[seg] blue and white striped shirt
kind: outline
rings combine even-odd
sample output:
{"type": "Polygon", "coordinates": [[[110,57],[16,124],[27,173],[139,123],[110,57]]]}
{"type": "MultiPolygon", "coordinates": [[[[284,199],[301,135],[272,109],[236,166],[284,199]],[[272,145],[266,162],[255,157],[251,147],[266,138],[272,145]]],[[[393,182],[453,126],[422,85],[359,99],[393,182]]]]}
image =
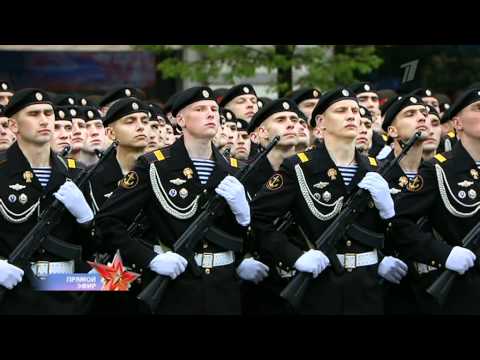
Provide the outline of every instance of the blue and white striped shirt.
{"type": "Polygon", "coordinates": [[[215,167],[215,162],[211,160],[199,159],[192,159],[192,161],[195,167],[200,180],[201,184],[204,185],[207,183],[210,176],[212,174],[215,167]]]}
{"type": "Polygon", "coordinates": [[[352,180],[355,175],[358,168],[358,165],[350,165],[348,166],[338,166],[338,168],[344,180],[345,185],[348,186],[349,186],[352,180]]]}
{"type": "Polygon", "coordinates": [[[32,168],[33,171],[35,175],[39,181],[43,188],[44,186],[44,189],[47,185],[49,181],[51,174],[51,168],[32,168]]]}

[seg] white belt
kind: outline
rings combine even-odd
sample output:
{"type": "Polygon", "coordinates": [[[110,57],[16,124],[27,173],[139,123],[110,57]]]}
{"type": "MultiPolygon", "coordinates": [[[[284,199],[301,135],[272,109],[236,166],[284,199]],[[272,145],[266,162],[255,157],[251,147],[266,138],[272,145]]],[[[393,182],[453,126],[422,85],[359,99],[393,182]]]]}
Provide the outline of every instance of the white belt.
{"type": "Polygon", "coordinates": [[[433,271],[438,270],[438,268],[421,263],[414,262],[414,266],[418,274],[422,275],[433,271]]]}
{"type": "Polygon", "coordinates": [[[235,259],[233,251],[226,251],[228,252],[210,253],[205,253],[195,254],[195,260],[198,266],[205,268],[209,268],[221,266],[229,265],[233,263],[235,259]]]}
{"type": "Polygon", "coordinates": [[[353,269],[359,267],[373,265],[378,263],[378,256],[376,249],[370,252],[356,254],[352,253],[342,254],[336,254],[341,264],[343,264],[344,268],[348,270],[349,269],[353,269]]]}
{"type": "Polygon", "coordinates": [[[283,278],[289,278],[293,277],[296,273],[296,270],[294,270],[286,271],[277,266],[277,271],[280,277],[283,278]]]}
{"type": "Polygon", "coordinates": [[[40,277],[44,277],[53,274],[73,274],[74,272],[75,264],[74,260],[64,262],[56,262],[40,261],[31,263],[31,267],[32,271],[36,276],[40,277]]]}

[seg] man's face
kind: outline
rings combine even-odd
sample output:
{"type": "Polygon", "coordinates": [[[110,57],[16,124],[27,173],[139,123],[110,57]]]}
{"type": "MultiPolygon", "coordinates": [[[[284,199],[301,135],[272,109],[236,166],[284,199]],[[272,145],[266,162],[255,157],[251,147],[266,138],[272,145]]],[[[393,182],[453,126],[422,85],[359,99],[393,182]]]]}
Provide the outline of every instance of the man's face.
{"type": "Polygon", "coordinates": [[[428,114],[426,118],[427,122],[427,125],[429,125],[430,131],[428,134],[428,139],[423,142],[423,150],[427,152],[436,151],[440,143],[441,138],[442,134],[442,131],[439,118],[432,114],[428,114]]]}
{"type": "Polygon", "coordinates": [[[276,113],[269,117],[258,127],[258,131],[257,133],[260,139],[260,144],[265,147],[271,142],[274,137],[279,136],[280,140],[277,145],[287,147],[296,146],[298,143],[298,135],[296,127],[298,122],[298,115],[293,112],[286,111],[282,112],[276,113]]]}
{"type": "Polygon", "coordinates": [[[427,109],[422,105],[412,105],[405,108],[397,114],[388,130],[389,137],[407,142],[417,131],[422,131],[423,135],[428,135],[431,131],[430,125],[426,118],[428,114],[427,109]]]}
{"type": "Polygon", "coordinates": [[[225,129],[225,125],[223,124],[224,125],[220,125],[217,131],[217,132],[212,140],[212,141],[214,145],[217,149],[221,149],[225,147],[226,146],[228,141],[225,129]]]}
{"type": "Polygon", "coordinates": [[[10,101],[13,95],[13,93],[9,92],[0,92],[0,105],[6,106],[10,101]]]}
{"type": "Polygon", "coordinates": [[[226,122],[224,125],[224,134],[225,132],[227,142],[225,146],[231,149],[233,146],[236,140],[237,136],[237,128],[236,123],[232,122],[226,122]]]}
{"type": "Polygon", "coordinates": [[[181,110],[177,117],[178,124],[180,125],[185,135],[200,139],[213,139],[217,132],[220,125],[220,117],[218,104],[212,100],[202,100],[194,103],[181,110]]]}
{"type": "Polygon", "coordinates": [[[331,105],[323,114],[322,126],[324,138],[329,137],[348,139],[355,140],[358,135],[360,124],[359,104],[353,100],[341,100],[331,105]]]}
{"type": "Polygon", "coordinates": [[[372,122],[369,118],[360,118],[360,124],[359,133],[356,139],[356,147],[360,152],[367,153],[370,148],[372,144],[372,137],[373,133],[372,122]]]}
{"type": "Polygon", "coordinates": [[[93,153],[96,149],[101,151],[105,149],[106,145],[106,135],[102,120],[98,119],[97,120],[93,120],[86,122],[86,129],[87,137],[84,146],[83,150],[89,153],[93,153]]]}
{"type": "Polygon", "coordinates": [[[375,109],[379,110],[379,98],[377,94],[372,92],[364,92],[366,93],[361,93],[357,95],[357,99],[359,104],[365,107],[369,110],[371,111],[375,109]]]}
{"type": "Polygon", "coordinates": [[[54,126],[55,118],[52,105],[46,104],[33,104],[21,110],[10,119],[9,126],[11,130],[18,140],[31,143],[38,145],[44,145],[50,142],[54,133],[54,126]]]}
{"type": "Polygon", "coordinates": [[[51,146],[53,151],[57,153],[61,153],[67,146],[71,146],[72,140],[72,122],[63,120],[56,120],[54,126],[54,135],[51,141],[51,146]]]}
{"type": "Polygon", "coordinates": [[[144,152],[149,152],[160,148],[161,143],[160,142],[160,136],[159,123],[158,121],[150,120],[147,127],[147,134],[148,140],[147,147],[144,152]]]}
{"type": "Polygon", "coordinates": [[[82,150],[84,146],[87,137],[87,133],[85,120],[84,120],[80,118],[73,118],[72,121],[73,126],[72,131],[72,151],[75,152],[82,150]]]}
{"type": "Polygon", "coordinates": [[[307,123],[304,119],[300,118],[299,118],[297,123],[296,125],[296,129],[298,137],[298,144],[296,145],[300,145],[306,147],[310,146],[310,132],[307,123]]]}
{"type": "Polygon", "coordinates": [[[480,101],[478,101],[472,104],[471,104],[465,108],[459,113],[454,117],[455,125],[457,132],[462,132],[462,136],[467,136],[476,139],[480,139],[480,101]]]}
{"type": "Polygon", "coordinates": [[[298,105],[298,106],[301,111],[305,114],[308,120],[312,119],[311,118],[312,113],[319,100],[320,99],[308,99],[303,101],[298,105]]]}
{"type": "Polygon", "coordinates": [[[4,117],[0,117],[0,151],[4,151],[8,149],[13,143],[15,141],[15,137],[9,128],[8,123],[8,118],[4,117]]]}
{"type": "Polygon", "coordinates": [[[254,95],[242,95],[236,97],[226,104],[225,108],[232,111],[236,116],[238,118],[244,119],[249,122],[258,110],[257,97],[254,95]]]}
{"type": "Polygon", "coordinates": [[[426,97],[422,98],[422,100],[425,104],[430,106],[435,109],[439,114],[440,112],[440,106],[439,102],[436,98],[432,97],[426,97]]]}
{"type": "Polygon", "coordinates": [[[241,131],[237,131],[237,136],[235,144],[233,148],[232,155],[236,158],[242,160],[247,160],[249,156],[251,148],[251,142],[250,137],[247,131],[239,130],[241,131]]]}
{"type": "Polygon", "coordinates": [[[144,149],[147,145],[148,141],[147,136],[146,129],[149,124],[149,119],[147,114],[142,112],[134,113],[123,117],[110,124],[108,128],[108,135],[112,140],[116,140],[119,142],[119,146],[131,148],[137,150],[144,149]]]}
{"type": "Polygon", "coordinates": [[[169,146],[176,142],[176,138],[172,127],[170,124],[166,124],[165,127],[165,131],[161,134],[163,134],[163,138],[164,146],[169,146]]]}

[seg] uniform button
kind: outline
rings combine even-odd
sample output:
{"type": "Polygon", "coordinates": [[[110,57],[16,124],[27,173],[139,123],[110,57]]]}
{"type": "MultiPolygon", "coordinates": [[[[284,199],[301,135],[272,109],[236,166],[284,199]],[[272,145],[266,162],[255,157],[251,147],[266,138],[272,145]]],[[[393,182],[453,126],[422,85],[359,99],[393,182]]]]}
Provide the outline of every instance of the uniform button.
{"type": "Polygon", "coordinates": [[[134,270],[136,265],[134,263],[133,265],[132,263],[132,267],[134,270]]]}
{"type": "Polygon", "coordinates": [[[431,264],[433,267],[435,265],[435,261],[432,261],[431,264]]]}
{"type": "Polygon", "coordinates": [[[282,267],[283,265],[281,261],[280,263],[279,261],[278,266],[282,267]]]}
{"type": "Polygon", "coordinates": [[[206,188],[203,192],[205,195],[207,192],[206,188]]]}
{"type": "Polygon", "coordinates": [[[40,252],[43,254],[45,254],[46,250],[45,252],[45,249],[41,248],[43,249],[40,249],[40,252]]]}
{"type": "Polygon", "coordinates": [[[391,221],[388,225],[388,227],[392,227],[392,224],[391,221]]]}
{"type": "Polygon", "coordinates": [[[348,270],[347,268],[347,272],[352,272],[353,269],[349,268],[348,270]]]}
{"type": "Polygon", "coordinates": [[[203,249],[207,249],[208,248],[208,244],[204,243],[206,244],[203,244],[203,249]]]}
{"type": "Polygon", "coordinates": [[[374,206],[374,204],[371,200],[368,204],[369,208],[373,208],[374,206]]]}
{"type": "Polygon", "coordinates": [[[209,275],[211,271],[209,271],[211,270],[207,268],[206,270],[205,268],[205,272],[208,276],[209,275]]]}
{"type": "Polygon", "coordinates": [[[349,247],[353,244],[351,242],[349,239],[346,243],[346,246],[349,247]]]}

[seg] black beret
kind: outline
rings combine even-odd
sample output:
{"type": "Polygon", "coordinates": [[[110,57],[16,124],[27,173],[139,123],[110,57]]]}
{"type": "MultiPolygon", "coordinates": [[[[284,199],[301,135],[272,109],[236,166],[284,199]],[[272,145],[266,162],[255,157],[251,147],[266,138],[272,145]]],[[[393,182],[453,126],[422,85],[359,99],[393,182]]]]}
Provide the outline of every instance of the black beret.
{"type": "Polygon", "coordinates": [[[103,122],[103,117],[97,107],[91,106],[84,106],[80,108],[80,112],[81,112],[83,116],[82,118],[87,122],[89,121],[100,120],[103,122]]]}
{"type": "Polygon", "coordinates": [[[228,91],[223,97],[219,104],[222,108],[223,107],[236,97],[244,95],[253,95],[257,96],[255,91],[252,85],[250,84],[239,84],[229,89],[228,91]]]}
{"type": "Polygon", "coordinates": [[[251,120],[248,130],[249,133],[253,132],[256,128],[260,126],[266,119],[276,113],[288,111],[293,112],[297,114],[299,110],[295,102],[288,98],[282,98],[273,101],[266,105],[255,114],[251,120]]]}
{"type": "Polygon", "coordinates": [[[237,118],[233,112],[229,110],[224,108],[220,108],[220,113],[222,126],[225,122],[231,122],[235,123],[237,122],[237,118]]]}
{"type": "Polygon", "coordinates": [[[148,106],[138,99],[130,97],[121,99],[115,102],[109,109],[103,120],[104,126],[108,126],[110,123],[114,122],[123,117],[136,113],[142,113],[149,114],[149,110],[148,106]]]}
{"type": "Polygon", "coordinates": [[[172,112],[172,116],[176,117],[179,111],[183,109],[189,105],[199,101],[207,100],[211,100],[215,101],[215,96],[214,98],[213,92],[209,87],[201,86],[196,86],[198,87],[193,87],[183,91],[177,95],[173,104],[171,112],[172,112]]]}
{"type": "Polygon", "coordinates": [[[25,88],[15,93],[8,104],[5,109],[5,116],[10,117],[24,108],[31,105],[38,104],[49,104],[53,106],[53,102],[46,92],[40,89],[32,88],[25,88]]]}
{"type": "Polygon", "coordinates": [[[213,93],[216,99],[217,103],[220,103],[222,99],[229,90],[230,89],[224,88],[218,88],[214,90],[213,89],[213,93]]]}
{"type": "Polygon", "coordinates": [[[384,116],[387,110],[389,109],[391,105],[402,98],[402,96],[395,96],[393,97],[392,97],[382,105],[380,106],[381,116],[384,116]]]}
{"type": "Polygon", "coordinates": [[[441,112],[445,112],[450,109],[451,106],[450,103],[442,103],[441,102],[440,107],[441,112]]]}
{"type": "Polygon", "coordinates": [[[123,87],[118,87],[114,89],[108,93],[101,99],[99,103],[99,107],[102,107],[120,99],[133,97],[134,98],[141,99],[142,97],[140,90],[133,87],[129,87],[121,86],[123,87]]]}
{"type": "Polygon", "coordinates": [[[387,131],[388,128],[392,123],[394,119],[400,111],[401,112],[404,108],[411,106],[420,105],[426,106],[425,105],[420,97],[408,94],[400,98],[397,101],[393,102],[386,112],[382,126],[382,130],[387,131]]]}
{"type": "Polygon", "coordinates": [[[179,91],[171,96],[168,100],[163,109],[164,113],[167,114],[172,111],[173,104],[178,96],[183,92],[181,91],[179,91]]]}
{"type": "Polygon", "coordinates": [[[60,95],[55,98],[55,105],[58,106],[69,106],[80,105],[78,102],[76,97],[72,95],[60,95]]]}
{"type": "Polygon", "coordinates": [[[337,102],[344,100],[353,100],[358,103],[355,93],[345,88],[337,88],[337,89],[330,91],[326,93],[320,97],[318,102],[313,111],[312,114],[309,125],[313,128],[317,127],[316,126],[316,119],[315,121],[316,116],[322,114],[332,105],[337,102]]]}
{"type": "Polygon", "coordinates": [[[67,107],[61,107],[57,106],[54,108],[55,120],[56,121],[72,121],[72,117],[67,107]]]}
{"type": "Polygon", "coordinates": [[[355,84],[347,89],[349,89],[349,90],[357,95],[359,94],[368,92],[377,93],[377,92],[375,88],[371,83],[367,82],[362,82],[360,83],[355,84]]]}
{"type": "Polygon", "coordinates": [[[321,95],[320,91],[314,88],[305,88],[294,91],[289,97],[298,105],[303,101],[311,99],[318,99],[321,95]]]}
{"type": "Polygon", "coordinates": [[[12,92],[13,94],[13,90],[10,85],[7,81],[0,81],[0,92],[12,92]]]}
{"type": "Polygon", "coordinates": [[[257,98],[257,107],[260,109],[264,106],[272,102],[273,100],[271,98],[265,97],[259,97],[261,98],[257,98]]]}
{"type": "Polygon", "coordinates": [[[246,120],[239,118],[236,119],[237,127],[237,131],[248,131],[249,125],[249,124],[246,120]]]}
{"type": "Polygon", "coordinates": [[[72,105],[74,106],[63,106],[62,108],[66,110],[70,115],[72,118],[73,119],[81,119],[85,120],[85,116],[80,106],[72,105]]]}
{"type": "Polygon", "coordinates": [[[425,106],[427,110],[429,115],[433,115],[437,117],[439,120],[440,118],[440,116],[434,107],[427,105],[425,105],[425,106]]]}
{"type": "Polygon", "coordinates": [[[150,120],[157,121],[164,120],[162,121],[167,121],[167,119],[161,107],[158,105],[154,103],[148,103],[147,105],[151,113],[151,117],[150,120]]]}
{"type": "Polygon", "coordinates": [[[416,96],[420,98],[431,97],[436,97],[433,95],[433,91],[432,91],[429,89],[421,88],[419,88],[414,90],[409,94],[412,96],[416,96]]]}
{"type": "Polygon", "coordinates": [[[442,123],[447,121],[451,119],[455,116],[465,108],[475,102],[480,101],[480,87],[475,89],[470,89],[466,91],[459,97],[457,99],[444,114],[442,118],[442,123]]]}
{"type": "Polygon", "coordinates": [[[361,105],[359,107],[359,111],[361,118],[366,118],[370,120],[371,121],[373,121],[372,115],[370,111],[365,107],[361,105]]]}

